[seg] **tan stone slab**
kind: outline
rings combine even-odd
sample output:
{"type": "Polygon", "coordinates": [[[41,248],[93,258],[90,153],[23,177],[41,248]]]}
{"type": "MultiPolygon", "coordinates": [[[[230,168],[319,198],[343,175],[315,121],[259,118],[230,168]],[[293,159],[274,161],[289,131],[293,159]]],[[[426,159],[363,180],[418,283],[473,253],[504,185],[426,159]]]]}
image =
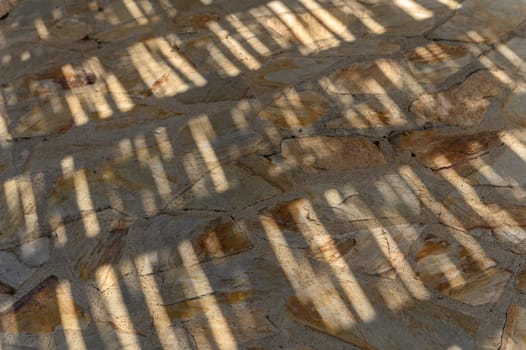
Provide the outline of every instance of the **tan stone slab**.
{"type": "Polygon", "coordinates": [[[289,316],[300,323],[338,338],[363,349],[408,349],[420,344],[429,349],[456,346],[463,348],[474,347],[474,340],[480,321],[472,317],[451,309],[436,305],[429,301],[420,301],[409,298],[405,293],[383,284],[379,292],[375,287],[340,279],[340,286],[344,292],[340,293],[332,286],[318,288],[314,286],[298,292],[289,298],[286,306],[289,316]],[[424,329],[432,329],[432,332],[423,332],[424,329]]]}
{"type": "Polygon", "coordinates": [[[485,71],[480,71],[470,76],[460,85],[450,90],[433,94],[427,94],[420,97],[412,103],[410,110],[418,116],[426,120],[442,122],[448,125],[458,126],[466,128],[478,125],[482,122],[485,113],[490,105],[492,97],[498,96],[503,92],[504,84],[497,77],[499,72],[485,71]]]}
{"type": "Polygon", "coordinates": [[[490,0],[469,0],[462,3],[460,10],[456,12],[455,16],[431,33],[431,37],[440,39],[465,41],[470,42],[486,42],[491,43],[496,41],[502,36],[512,31],[523,21],[526,16],[526,3],[522,0],[501,2],[497,2],[490,0]]]}
{"type": "Polygon", "coordinates": [[[359,63],[354,64],[347,68],[341,69],[328,76],[327,89],[329,93],[338,94],[387,94],[393,92],[410,91],[414,81],[404,63],[398,60],[382,58],[371,62],[359,63]]]}
{"type": "Polygon", "coordinates": [[[364,138],[358,137],[334,137],[314,136],[308,137],[287,139],[283,141],[281,147],[282,155],[290,162],[295,165],[307,169],[331,170],[335,171],[379,166],[388,163],[382,151],[372,142],[364,138]]]}
{"type": "Polygon", "coordinates": [[[462,134],[431,130],[426,130],[422,131],[415,131],[405,132],[394,142],[400,149],[413,152],[418,160],[425,166],[433,170],[438,170],[450,167],[479,157],[502,144],[499,133],[495,132],[485,132],[462,134]]]}
{"type": "Polygon", "coordinates": [[[268,106],[259,113],[259,117],[270,121],[278,127],[285,129],[292,129],[296,128],[309,127],[315,124],[326,115],[329,109],[329,102],[322,96],[316,93],[307,91],[297,92],[293,90],[289,90],[279,96],[268,106]]]}
{"type": "Polygon", "coordinates": [[[497,263],[486,254],[479,246],[475,239],[463,233],[454,231],[443,226],[433,225],[431,233],[427,232],[427,236],[416,252],[415,263],[415,272],[425,285],[436,290],[445,295],[468,304],[476,306],[498,301],[511,275],[508,271],[496,268],[497,263]]]}
{"type": "Polygon", "coordinates": [[[281,57],[273,60],[271,60],[258,70],[255,80],[261,85],[277,87],[291,85],[316,77],[331,65],[331,61],[326,58],[315,59],[306,57],[296,58],[281,57]]]}
{"type": "Polygon", "coordinates": [[[89,321],[89,317],[85,311],[75,303],[69,291],[63,287],[56,277],[52,276],[45,280],[38,286],[27,294],[14,305],[13,309],[1,313],[0,318],[1,332],[19,334],[27,333],[40,334],[52,333],[59,325],[64,329],[80,329],[85,327],[89,321]]]}
{"type": "Polygon", "coordinates": [[[476,49],[467,45],[435,43],[432,43],[424,46],[420,46],[405,53],[404,57],[410,69],[416,80],[420,83],[438,84],[444,81],[450,76],[458,72],[464,67],[472,62],[475,58],[476,49]]]}
{"type": "Polygon", "coordinates": [[[522,349],[526,347],[526,310],[522,307],[516,304],[511,304],[507,311],[506,320],[502,337],[501,349],[503,350],[522,349]]]}

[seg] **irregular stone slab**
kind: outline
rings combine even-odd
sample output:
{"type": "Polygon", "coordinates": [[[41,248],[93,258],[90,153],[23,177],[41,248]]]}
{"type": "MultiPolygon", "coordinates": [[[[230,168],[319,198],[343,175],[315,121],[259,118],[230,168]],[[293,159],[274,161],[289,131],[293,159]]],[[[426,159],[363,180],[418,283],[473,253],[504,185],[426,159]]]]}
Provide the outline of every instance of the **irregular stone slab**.
{"type": "MultiPolygon", "coordinates": [[[[503,103],[501,112],[507,119],[520,126],[526,126],[526,119],[524,115],[524,111],[526,107],[526,84],[521,83],[508,95],[503,103]]],[[[524,43],[526,45],[526,39],[524,43]]]]}
{"type": "Polygon", "coordinates": [[[451,167],[460,163],[477,158],[502,144],[499,133],[495,132],[484,132],[465,134],[458,134],[432,130],[426,130],[422,131],[414,131],[406,132],[393,142],[401,149],[415,153],[417,159],[425,166],[433,170],[438,170],[451,167]]]}
{"type": "Polygon", "coordinates": [[[288,299],[286,307],[290,317],[302,324],[343,340],[358,347],[366,349],[410,349],[417,342],[433,348],[446,348],[454,346],[469,348],[474,346],[474,338],[480,321],[472,317],[451,309],[436,305],[428,301],[415,300],[394,287],[394,283],[382,284],[381,291],[373,286],[340,279],[339,284],[344,293],[340,293],[332,286],[321,287],[313,286],[300,291],[288,299]],[[433,329],[433,332],[422,332],[421,329],[433,329]],[[346,304],[348,300],[352,306],[352,312],[346,304]],[[368,310],[370,305],[374,305],[374,310],[368,310]],[[419,326],[415,328],[415,319],[419,326]],[[362,321],[359,316],[367,318],[362,321]]]}
{"type": "Polygon", "coordinates": [[[391,59],[379,59],[372,62],[360,63],[354,64],[348,68],[341,69],[328,76],[329,83],[327,89],[329,93],[338,94],[385,94],[390,92],[405,91],[410,91],[413,87],[414,81],[405,67],[402,62],[391,59]]]}
{"type": "Polygon", "coordinates": [[[415,191],[408,179],[397,174],[387,174],[381,176],[373,177],[365,181],[350,181],[337,184],[318,184],[308,188],[309,198],[312,202],[318,216],[323,223],[337,223],[386,218],[403,217],[409,220],[418,216],[421,212],[421,206],[415,191]]]}
{"type": "Polygon", "coordinates": [[[235,254],[251,249],[253,246],[237,223],[226,218],[218,217],[173,216],[161,215],[150,221],[144,231],[143,237],[144,253],[137,258],[140,274],[147,274],[167,270],[174,267],[189,266],[210,260],[235,254]],[[189,243],[183,245],[183,241],[189,243]]]}
{"type": "Polygon", "coordinates": [[[286,129],[309,127],[313,125],[325,116],[329,109],[329,102],[322,96],[316,93],[307,91],[297,92],[293,90],[286,92],[278,97],[268,106],[258,114],[259,117],[270,121],[275,125],[281,128],[286,129]]]}
{"type": "MultiPolygon", "coordinates": [[[[518,254],[522,254],[526,253],[526,227],[508,226],[501,226],[493,229],[492,232],[498,241],[502,243],[504,247],[518,254]]],[[[512,218],[509,224],[513,224],[512,218]]]]}
{"type": "Polygon", "coordinates": [[[92,213],[87,213],[79,220],[63,226],[56,229],[57,246],[66,245],[65,254],[71,268],[80,280],[93,283],[99,290],[105,290],[117,282],[120,277],[120,261],[127,243],[128,228],[133,220],[123,216],[112,210],[105,210],[96,214],[92,213]]]}
{"type": "Polygon", "coordinates": [[[161,286],[160,291],[164,305],[169,305],[217,293],[219,295],[228,295],[233,292],[238,293],[226,299],[246,298],[246,293],[260,297],[267,301],[274,297],[282,297],[290,291],[290,286],[279,263],[274,258],[266,259],[245,255],[232,256],[227,259],[219,259],[213,264],[194,265],[182,268],[176,268],[159,273],[161,286]]]}
{"type": "Polygon", "coordinates": [[[522,242],[522,227],[526,227],[526,220],[524,216],[526,212],[526,198],[525,194],[518,191],[514,188],[483,186],[476,189],[476,193],[461,193],[454,191],[443,200],[444,209],[441,213],[439,220],[447,225],[465,230],[469,230],[478,228],[499,229],[497,236],[507,249],[522,249],[522,243],[517,245],[518,242],[522,242]]]}
{"type": "Polygon", "coordinates": [[[400,106],[391,99],[381,95],[368,98],[365,102],[356,102],[350,97],[340,97],[337,102],[338,109],[342,116],[324,123],[324,126],[331,129],[353,128],[360,129],[368,129],[375,131],[383,127],[396,126],[400,126],[409,123],[409,121],[401,110],[400,106]]]}
{"type": "Polygon", "coordinates": [[[502,36],[514,30],[526,17],[526,2],[521,0],[501,2],[497,2],[490,0],[468,0],[463,2],[460,8],[452,18],[431,33],[430,37],[438,39],[467,41],[468,42],[486,42],[491,43],[496,41],[502,36]]]}
{"type": "Polygon", "coordinates": [[[512,74],[518,74],[524,78],[526,75],[526,65],[525,61],[526,55],[526,38],[516,37],[497,47],[497,49],[489,52],[481,58],[482,61],[487,60],[488,64],[492,65],[492,64],[503,69],[512,74]]]}
{"type": "Polygon", "coordinates": [[[210,103],[224,101],[240,100],[246,96],[248,90],[248,86],[245,79],[241,77],[221,77],[217,75],[207,75],[203,78],[207,81],[205,86],[192,88],[185,92],[180,93],[176,95],[176,99],[182,103],[187,104],[206,103],[210,103]]]}
{"type": "Polygon", "coordinates": [[[73,18],[65,18],[58,21],[50,28],[48,36],[44,40],[48,40],[61,44],[77,41],[83,39],[87,35],[92,32],[92,27],[88,24],[77,19],[73,18]]]}
{"type": "Polygon", "coordinates": [[[33,271],[25,265],[19,261],[15,255],[11,253],[3,251],[0,254],[0,283],[1,289],[7,292],[13,292],[28,279],[31,275],[33,271]]]}
{"type": "Polygon", "coordinates": [[[500,349],[507,350],[522,349],[526,347],[526,309],[516,304],[511,304],[508,309],[506,316],[506,321],[502,337],[502,341],[500,349]]]}
{"type": "Polygon", "coordinates": [[[224,165],[213,169],[201,179],[194,184],[188,191],[170,203],[167,209],[194,209],[226,211],[240,209],[272,197],[282,193],[279,189],[273,186],[260,177],[251,175],[241,168],[233,165],[224,165]],[[247,188],[251,188],[251,191],[246,191],[247,188]]]}
{"type": "Polygon", "coordinates": [[[376,1],[372,2],[373,5],[368,7],[361,16],[361,20],[368,32],[372,34],[382,35],[405,36],[414,36],[423,34],[434,27],[437,19],[439,20],[448,16],[456,6],[446,6],[430,0],[417,2],[402,2],[394,4],[389,1],[376,1]]]}
{"type": "Polygon", "coordinates": [[[278,87],[282,86],[293,85],[301,81],[307,80],[317,76],[331,65],[331,61],[326,58],[322,59],[302,58],[295,58],[281,57],[276,59],[272,60],[267,63],[259,70],[255,80],[260,84],[266,86],[278,87]]]}
{"type": "Polygon", "coordinates": [[[137,159],[128,154],[113,160],[104,162],[88,168],[81,168],[77,170],[67,170],[66,174],[56,180],[52,187],[52,191],[48,200],[50,220],[53,226],[58,223],[70,221],[81,217],[83,212],[94,211],[110,207],[128,213],[139,215],[151,215],[156,213],[170,200],[178,188],[175,166],[165,167],[160,160],[163,149],[153,146],[140,149],[135,148],[137,153],[137,159]]]}
{"type": "Polygon", "coordinates": [[[28,236],[33,232],[39,231],[39,227],[36,215],[36,204],[34,198],[34,193],[32,189],[32,184],[22,179],[16,179],[3,180],[3,187],[0,191],[0,211],[6,215],[0,215],[0,242],[6,244],[18,242],[28,236]]]}
{"type": "Polygon", "coordinates": [[[13,9],[14,5],[14,2],[10,0],[1,0],[0,3],[0,17],[3,17],[9,14],[9,12],[13,9]]]}
{"type": "Polygon", "coordinates": [[[298,47],[301,54],[311,54],[323,50],[341,45],[342,41],[354,40],[354,36],[347,28],[358,19],[354,16],[350,16],[338,8],[334,8],[326,6],[306,10],[295,9],[293,13],[284,6],[281,6],[276,3],[273,3],[268,6],[271,10],[268,16],[257,16],[258,21],[265,29],[269,31],[271,36],[274,40],[288,44],[287,46],[298,47]]]}
{"type": "Polygon", "coordinates": [[[312,137],[294,138],[283,140],[281,147],[281,153],[290,163],[306,168],[335,171],[378,166],[388,163],[386,159],[379,147],[367,139],[360,137],[336,137],[314,136],[312,137]]]}
{"type": "Polygon", "coordinates": [[[418,116],[426,120],[441,122],[450,125],[464,127],[471,127],[480,124],[491,102],[491,97],[496,97],[502,92],[503,84],[491,71],[482,70],[470,76],[460,85],[450,90],[429,95],[429,93],[420,97],[412,103],[410,110],[418,116]]]}
{"type": "Polygon", "coordinates": [[[235,321],[233,322],[229,320],[217,321],[221,314],[220,311],[215,314],[209,315],[215,322],[210,322],[206,320],[199,322],[190,322],[187,327],[189,331],[192,335],[198,348],[207,348],[210,343],[210,339],[214,339],[215,344],[222,349],[233,349],[238,348],[243,344],[253,340],[271,336],[278,331],[266,317],[263,310],[256,309],[246,312],[237,313],[231,316],[235,321]]]}
{"type": "Polygon", "coordinates": [[[89,322],[89,317],[85,311],[74,301],[69,291],[62,286],[57,277],[51,276],[45,280],[17,302],[11,310],[0,313],[0,329],[2,333],[19,334],[29,333],[34,334],[44,334],[51,333],[59,326],[65,329],[81,329],[87,326],[89,322]]]}
{"type": "Polygon", "coordinates": [[[415,260],[415,272],[423,282],[427,286],[438,291],[444,295],[468,304],[476,306],[496,302],[500,297],[511,275],[508,271],[495,268],[496,262],[484,252],[473,238],[463,233],[454,231],[439,225],[432,225],[424,240],[417,249],[415,260]]]}
{"type": "Polygon", "coordinates": [[[394,278],[397,274],[396,270],[407,260],[410,250],[418,238],[423,229],[423,225],[414,225],[408,224],[404,225],[381,227],[351,233],[355,243],[355,247],[341,260],[335,263],[336,266],[357,266],[362,272],[373,275],[378,275],[390,278],[394,278]]]}
{"type": "Polygon", "coordinates": [[[333,57],[337,56],[352,57],[361,57],[382,56],[393,55],[400,51],[400,45],[397,43],[379,39],[357,38],[356,41],[339,43],[341,44],[332,50],[325,50],[317,54],[320,56],[328,56],[333,57]]]}
{"type": "Polygon", "coordinates": [[[418,47],[405,53],[405,59],[412,73],[417,81],[421,83],[438,84],[444,81],[450,76],[458,72],[465,66],[471,63],[476,58],[472,51],[476,51],[471,47],[466,45],[437,43],[432,43],[425,46],[418,47]]]}
{"type": "Polygon", "coordinates": [[[497,152],[493,152],[483,158],[484,165],[477,168],[467,179],[471,185],[475,186],[480,185],[488,185],[502,187],[515,187],[522,186],[525,182],[523,175],[526,170],[526,164],[520,155],[526,152],[526,144],[518,138],[506,133],[501,136],[506,145],[497,152]]]}
{"type": "Polygon", "coordinates": [[[22,245],[17,249],[17,255],[22,262],[27,265],[31,267],[36,267],[42,265],[49,260],[51,251],[50,242],[48,237],[43,237],[22,245]]]}
{"type": "Polygon", "coordinates": [[[74,126],[74,121],[70,112],[63,103],[64,107],[57,112],[55,111],[56,101],[54,101],[55,103],[48,102],[40,106],[35,106],[28,112],[21,117],[12,127],[10,134],[12,138],[23,138],[41,136],[50,136],[63,134],[69,130],[74,126]]]}
{"type": "Polygon", "coordinates": [[[516,287],[519,292],[523,294],[526,294],[526,270],[525,270],[521,272],[520,272],[517,279],[517,283],[516,287]]]}

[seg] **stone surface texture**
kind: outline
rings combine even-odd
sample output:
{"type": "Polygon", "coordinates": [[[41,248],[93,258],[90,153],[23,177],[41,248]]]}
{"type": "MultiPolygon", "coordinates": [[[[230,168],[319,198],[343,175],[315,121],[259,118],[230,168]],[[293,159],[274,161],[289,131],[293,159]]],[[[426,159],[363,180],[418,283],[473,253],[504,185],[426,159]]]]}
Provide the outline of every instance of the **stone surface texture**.
{"type": "Polygon", "coordinates": [[[0,349],[248,349],[420,349],[526,349],[526,0],[89,0],[0,0],[0,349]]]}

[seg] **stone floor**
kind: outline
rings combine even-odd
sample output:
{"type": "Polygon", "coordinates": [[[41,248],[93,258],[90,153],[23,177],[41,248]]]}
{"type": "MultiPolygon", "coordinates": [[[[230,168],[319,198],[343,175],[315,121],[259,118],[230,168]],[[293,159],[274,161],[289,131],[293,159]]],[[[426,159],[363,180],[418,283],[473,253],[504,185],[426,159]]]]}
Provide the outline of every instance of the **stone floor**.
{"type": "Polygon", "coordinates": [[[524,0],[0,0],[0,349],[526,349],[526,4],[524,0]]]}

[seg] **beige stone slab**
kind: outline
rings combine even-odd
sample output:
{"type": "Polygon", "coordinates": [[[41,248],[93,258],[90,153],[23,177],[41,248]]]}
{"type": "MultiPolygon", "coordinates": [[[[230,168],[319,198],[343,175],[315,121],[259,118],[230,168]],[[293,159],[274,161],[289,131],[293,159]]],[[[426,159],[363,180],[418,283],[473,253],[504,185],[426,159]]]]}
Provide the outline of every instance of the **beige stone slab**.
{"type": "Polygon", "coordinates": [[[518,349],[524,348],[526,345],[525,339],[526,337],[526,327],[525,323],[526,317],[526,312],[524,308],[516,304],[511,304],[507,311],[506,318],[506,322],[503,333],[502,338],[501,349],[505,350],[518,349]]]}

